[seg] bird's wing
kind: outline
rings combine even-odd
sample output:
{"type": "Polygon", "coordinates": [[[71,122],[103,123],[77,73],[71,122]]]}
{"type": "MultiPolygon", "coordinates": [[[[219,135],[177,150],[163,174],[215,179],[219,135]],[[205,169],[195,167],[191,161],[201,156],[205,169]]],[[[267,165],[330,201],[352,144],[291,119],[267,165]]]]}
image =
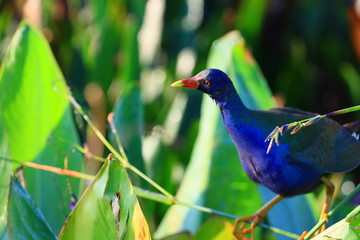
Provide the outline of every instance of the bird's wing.
{"type": "Polygon", "coordinates": [[[303,117],[303,119],[310,117],[313,117],[319,114],[304,111],[302,110],[286,107],[280,107],[278,108],[272,108],[268,110],[271,112],[278,113],[282,113],[296,115],[299,117],[303,117]]]}
{"type": "Polygon", "coordinates": [[[299,164],[305,164],[326,173],[332,173],[347,172],[360,165],[360,141],[355,138],[349,130],[341,126],[336,122],[328,118],[323,118],[320,122],[301,130],[292,137],[299,137],[299,140],[303,141],[307,141],[308,144],[303,145],[300,147],[295,146],[293,149],[295,153],[291,159],[295,159],[299,164]]]}
{"type": "MultiPolygon", "coordinates": [[[[346,172],[360,165],[360,142],[356,134],[352,134],[360,128],[360,122],[350,123],[342,126],[335,121],[329,118],[323,118],[319,122],[304,128],[294,135],[285,134],[283,137],[280,137],[280,141],[290,146],[292,154],[289,158],[292,164],[298,165],[302,167],[317,169],[325,173],[346,172]]],[[[316,113],[311,113],[296,109],[288,108],[274,108],[269,111],[273,113],[273,118],[277,118],[279,125],[289,123],[293,121],[297,121],[318,115],[316,113]]]]}
{"type": "MultiPolygon", "coordinates": [[[[292,164],[309,171],[316,171],[324,173],[346,172],[360,165],[360,141],[356,139],[356,136],[352,136],[352,130],[356,128],[356,124],[346,125],[343,127],[335,121],[329,118],[323,118],[313,125],[303,128],[294,135],[290,135],[289,131],[285,132],[284,135],[279,137],[280,145],[283,144],[290,150],[287,156],[288,164],[292,164]]],[[[268,135],[277,125],[279,126],[293,122],[316,116],[316,113],[311,113],[296,109],[288,108],[274,108],[267,111],[260,111],[261,120],[256,121],[262,123],[261,127],[268,135]]]]}
{"type": "Polygon", "coordinates": [[[357,135],[354,135],[345,128],[343,128],[336,134],[335,141],[335,154],[334,158],[332,162],[327,169],[330,173],[340,172],[344,172],[349,171],[355,168],[360,165],[360,142],[357,135]]]}

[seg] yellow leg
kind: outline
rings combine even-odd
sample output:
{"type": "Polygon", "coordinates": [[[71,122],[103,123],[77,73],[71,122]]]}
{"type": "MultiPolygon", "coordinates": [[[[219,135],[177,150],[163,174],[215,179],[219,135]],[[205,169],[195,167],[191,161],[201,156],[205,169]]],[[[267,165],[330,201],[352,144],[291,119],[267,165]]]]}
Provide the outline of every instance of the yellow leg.
{"type": "MultiPolygon", "coordinates": [[[[328,221],[328,216],[327,214],[331,205],[333,197],[334,190],[334,186],[332,182],[328,179],[326,177],[322,177],[321,180],[325,185],[326,189],[326,199],[324,204],[323,205],[321,212],[319,221],[325,219],[327,223],[328,221]]],[[[323,224],[321,228],[314,234],[316,235],[322,232],[326,229],[326,224],[323,224]]]]}
{"type": "Polygon", "coordinates": [[[246,234],[250,233],[251,235],[251,240],[254,240],[254,230],[257,224],[263,220],[266,216],[269,210],[276,204],[284,198],[280,195],[276,195],[273,199],[268,202],[262,207],[253,215],[236,219],[236,220],[233,232],[234,236],[239,240],[248,240],[246,234]],[[249,223],[247,222],[252,220],[253,221],[248,229],[246,227],[249,223]],[[242,223],[239,230],[238,232],[238,227],[240,223],[242,223]]]}
{"type": "MultiPolygon", "coordinates": [[[[320,214],[320,218],[319,221],[322,221],[324,218],[328,223],[328,216],[327,214],[331,205],[331,204],[333,197],[334,190],[334,186],[331,181],[326,178],[327,177],[322,177],[321,180],[325,185],[326,189],[326,198],[325,203],[324,203],[320,214]]],[[[325,230],[326,228],[326,224],[323,224],[321,227],[314,235],[315,236],[319,234],[325,230]]],[[[303,240],[306,235],[308,232],[306,231],[302,233],[302,234],[298,240],[303,240]]]]}
{"type": "Polygon", "coordinates": [[[302,234],[297,240],[303,240],[306,235],[308,232],[306,231],[305,230],[302,234]]]}

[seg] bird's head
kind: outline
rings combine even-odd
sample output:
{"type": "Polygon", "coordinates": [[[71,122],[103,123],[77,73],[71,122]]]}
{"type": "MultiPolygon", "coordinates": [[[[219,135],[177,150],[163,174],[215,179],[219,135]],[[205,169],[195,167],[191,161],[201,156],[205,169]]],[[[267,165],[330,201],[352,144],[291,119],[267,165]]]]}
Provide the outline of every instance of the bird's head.
{"type": "Polygon", "coordinates": [[[234,89],[232,82],[226,74],[220,70],[216,69],[205,69],[193,77],[175,82],[170,86],[175,87],[180,87],[196,89],[201,91],[207,94],[214,99],[217,100],[226,95],[232,90],[234,89]]]}

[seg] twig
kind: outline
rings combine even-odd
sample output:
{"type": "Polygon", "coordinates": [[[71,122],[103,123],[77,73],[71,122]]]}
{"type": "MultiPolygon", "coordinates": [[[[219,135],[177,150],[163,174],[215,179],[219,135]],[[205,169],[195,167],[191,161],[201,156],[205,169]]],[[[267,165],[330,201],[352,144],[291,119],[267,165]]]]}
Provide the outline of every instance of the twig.
{"type": "Polygon", "coordinates": [[[69,93],[68,97],[70,101],[75,108],[88,124],[103,143],[110,151],[123,166],[124,167],[129,169],[138,175],[142,178],[149,183],[163,194],[169,198],[173,198],[173,196],[167,191],[158,184],[135,167],[128,162],[126,158],[124,159],[119,152],[116,151],[116,150],[107,140],[97,128],[88,116],[83,110],[82,108],[77,102],[74,97],[72,97],[69,93]]]}

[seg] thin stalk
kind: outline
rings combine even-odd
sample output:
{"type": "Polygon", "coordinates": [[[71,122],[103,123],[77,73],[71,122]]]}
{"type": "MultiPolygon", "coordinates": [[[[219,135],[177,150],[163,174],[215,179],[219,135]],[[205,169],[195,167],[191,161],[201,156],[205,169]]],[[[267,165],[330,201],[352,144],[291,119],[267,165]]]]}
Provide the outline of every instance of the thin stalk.
{"type": "Polygon", "coordinates": [[[127,168],[129,169],[135,173],[149,183],[167,197],[171,199],[175,199],[173,198],[175,197],[164,189],[158,184],[149,177],[143,173],[135,167],[133,165],[129,164],[128,164],[127,168]]]}
{"type": "Polygon", "coordinates": [[[118,146],[120,153],[126,161],[128,161],[126,155],[126,154],[122,145],[121,140],[116,128],[113,120],[114,116],[114,114],[112,111],[108,116],[108,122],[111,129],[111,131],[115,138],[115,140],[118,146]]]}
{"type": "Polygon", "coordinates": [[[47,165],[40,164],[32,162],[23,162],[18,160],[2,157],[0,155],[0,159],[10,162],[15,162],[19,164],[24,165],[31,168],[35,169],[44,170],[42,171],[52,172],[59,175],[64,175],[87,180],[93,180],[95,176],[84,173],[76,171],[60,168],[47,165]]]}
{"type": "Polygon", "coordinates": [[[163,194],[169,198],[173,198],[173,196],[167,191],[135,167],[128,162],[126,158],[124,159],[119,152],[116,151],[116,150],[107,140],[97,128],[88,116],[83,110],[82,108],[77,102],[70,94],[68,98],[75,108],[89,125],[95,133],[103,143],[110,151],[120,162],[123,166],[124,167],[129,169],[140,176],[142,178],[149,183],[163,194]]]}
{"type": "MultiPolygon", "coordinates": [[[[360,110],[360,105],[355,106],[351,107],[350,107],[338,110],[325,114],[316,116],[315,118],[317,117],[322,118],[326,117],[339,115],[348,113],[358,111],[360,110]]],[[[311,118],[304,119],[293,123],[297,123],[297,124],[306,122],[311,120],[315,117],[311,117],[311,118]]]]}
{"type": "MultiPolygon", "coordinates": [[[[327,215],[330,217],[331,216],[343,205],[348,201],[357,193],[360,191],[360,184],[358,184],[345,198],[336,205],[333,209],[329,211],[327,215]]],[[[308,240],[314,235],[317,230],[321,228],[322,225],[326,223],[326,221],[327,220],[323,219],[317,223],[307,234],[304,238],[304,240],[308,240]]]]}
{"type": "MultiPolygon", "coordinates": [[[[70,101],[79,113],[89,125],[98,137],[109,150],[113,153],[115,157],[121,161],[121,160],[123,160],[122,156],[116,151],[113,147],[101,133],[97,128],[95,125],[88,116],[83,110],[81,106],[79,105],[75,99],[75,98],[70,95],[68,97],[70,101]]],[[[122,165],[126,166],[126,163],[123,163],[125,161],[122,161],[122,165]]]]}
{"type": "Polygon", "coordinates": [[[23,164],[26,166],[33,168],[50,172],[53,172],[60,175],[65,175],[88,180],[93,180],[94,178],[94,176],[87,174],[71,170],[50,166],[39,164],[32,162],[24,162],[23,164]]]}
{"type": "Polygon", "coordinates": [[[105,162],[106,159],[102,157],[95,155],[86,149],[79,145],[75,143],[73,143],[65,139],[59,138],[54,138],[58,141],[62,141],[60,142],[66,143],[73,146],[74,148],[89,158],[91,158],[98,161],[103,162],[105,162]]]}
{"type": "Polygon", "coordinates": [[[352,112],[357,111],[359,111],[360,109],[360,105],[356,105],[358,106],[349,107],[344,109],[338,110],[325,114],[326,116],[330,116],[343,114],[352,112]]]}
{"type": "MultiPolygon", "coordinates": [[[[156,193],[136,187],[134,187],[135,192],[137,196],[155,201],[165,204],[170,205],[178,205],[194,209],[205,213],[217,215],[222,216],[227,218],[236,219],[240,217],[238,216],[217,210],[209,208],[184,202],[174,197],[175,198],[169,198],[161,194],[156,193]]],[[[269,226],[265,224],[259,223],[257,225],[263,228],[268,229],[275,233],[281,234],[290,238],[297,239],[300,237],[299,235],[277,228],[269,226]]],[[[247,222],[250,223],[252,222],[247,222]]]]}

